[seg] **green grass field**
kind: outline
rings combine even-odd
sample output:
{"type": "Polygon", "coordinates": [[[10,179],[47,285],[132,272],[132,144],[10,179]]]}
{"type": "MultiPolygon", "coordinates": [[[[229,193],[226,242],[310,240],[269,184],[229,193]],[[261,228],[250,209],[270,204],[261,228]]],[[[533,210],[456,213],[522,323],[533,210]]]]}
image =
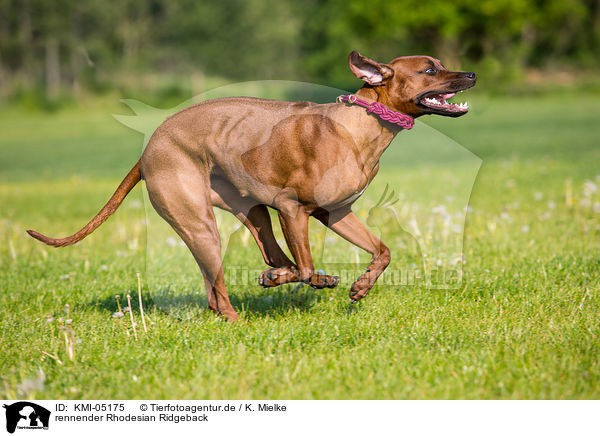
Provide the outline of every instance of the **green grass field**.
{"type": "MultiPolygon", "coordinates": [[[[347,293],[352,278],[345,278],[338,289],[317,291],[289,286],[265,290],[252,282],[228,287],[233,303],[248,323],[228,324],[203,308],[201,277],[183,249],[169,254],[166,234],[153,223],[146,231],[142,184],[135,188],[115,215],[86,240],[70,248],[51,249],[26,236],[29,227],[57,237],[75,232],[99,210],[140,154],[143,137],[116,122],[108,109],[66,110],[51,115],[4,109],[0,115],[0,396],[39,399],[229,398],[334,399],[569,399],[600,398],[600,129],[597,100],[584,94],[565,94],[522,98],[473,96],[471,113],[460,119],[429,118],[422,120],[479,156],[483,162],[473,188],[464,236],[464,280],[460,289],[432,290],[417,282],[399,286],[378,285],[361,304],[349,308],[347,293]],[[132,297],[139,339],[132,337],[130,317],[113,318],[119,293],[122,305],[128,292],[132,297]],[[144,306],[149,319],[148,333],[143,333],[137,300],[137,272],[142,273],[144,306]],[[165,293],[147,285],[155,280],[174,284],[165,293]]],[[[400,225],[413,216],[424,230],[432,209],[422,187],[442,173],[458,179],[473,168],[445,156],[424,154],[413,164],[404,161],[401,147],[388,150],[380,173],[356,206],[364,220],[388,183],[403,200],[396,204],[397,222],[384,215],[379,230],[392,250],[392,269],[418,262],[418,253],[400,225]]],[[[226,265],[262,270],[258,248],[240,231],[225,253],[226,265]]],[[[321,232],[317,225],[311,234],[313,246],[326,245],[330,262],[366,262],[369,258],[351,249],[348,243],[321,232]]],[[[422,125],[398,138],[418,151],[420,134],[428,129],[422,125]]],[[[236,222],[223,218],[223,238],[228,238],[236,222]]]]}

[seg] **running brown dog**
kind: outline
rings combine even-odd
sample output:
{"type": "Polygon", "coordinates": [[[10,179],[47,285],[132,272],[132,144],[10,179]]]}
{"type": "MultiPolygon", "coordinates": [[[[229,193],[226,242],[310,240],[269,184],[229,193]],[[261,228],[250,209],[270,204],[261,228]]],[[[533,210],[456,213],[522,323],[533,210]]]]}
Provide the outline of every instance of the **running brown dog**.
{"type": "MultiPolygon", "coordinates": [[[[307,102],[285,102],[242,97],[211,100],[187,108],[164,121],[154,133],[140,159],[125,178],[102,210],[80,231],[68,238],[54,239],[29,230],[30,235],[49,245],[58,247],[76,243],[92,232],[117,209],[127,194],[141,179],[145,180],[150,200],[156,210],[174,229],[192,252],[204,276],[210,308],[230,320],[238,319],[227,293],[221,261],[221,245],[212,205],[227,210],[240,219],[253,235],[267,264],[273,267],[260,274],[259,282],[264,288],[301,280],[315,288],[335,287],[339,278],[315,273],[308,238],[308,219],[313,216],[345,239],[373,255],[370,265],[351,287],[350,296],[354,302],[364,298],[390,261],[390,250],[361,223],[350,208],[378,172],[380,156],[402,128],[370,114],[362,107],[341,103],[319,104],[307,102]],[[283,232],[294,261],[289,259],[275,240],[267,207],[277,210],[283,232]]],[[[475,85],[476,73],[448,71],[437,59],[425,56],[398,57],[387,64],[377,62],[354,51],[348,56],[351,72],[366,83],[356,93],[357,97],[370,102],[378,102],[390,109],[414,117],[431,114],[457,117],[466,113],[467,106],[447,102],[446,98],[475,85]]]]}

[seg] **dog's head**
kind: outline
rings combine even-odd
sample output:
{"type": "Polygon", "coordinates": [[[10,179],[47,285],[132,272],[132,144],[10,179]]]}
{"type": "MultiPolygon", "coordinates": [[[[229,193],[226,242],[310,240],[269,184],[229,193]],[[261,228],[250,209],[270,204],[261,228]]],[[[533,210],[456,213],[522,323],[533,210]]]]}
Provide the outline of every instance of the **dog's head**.
{"type": "Polygon", "coordinates": [[[349,54],[349,66],[355,76],[366,82],[363,88],[371,88],[379,96],[378,101],[392,109],[414,117],[431,114],[455,117],[463,115],[468,112],[468,105],[464,103],[451,103],[446,101],[457,93],[474,86],[476,82],[476,74],[472,72],[456,72],[447,70],[438,59],[427,56],[413,56],[399,57],[386,64],[380,63],[361,55],[356,50],[349,54]]]}

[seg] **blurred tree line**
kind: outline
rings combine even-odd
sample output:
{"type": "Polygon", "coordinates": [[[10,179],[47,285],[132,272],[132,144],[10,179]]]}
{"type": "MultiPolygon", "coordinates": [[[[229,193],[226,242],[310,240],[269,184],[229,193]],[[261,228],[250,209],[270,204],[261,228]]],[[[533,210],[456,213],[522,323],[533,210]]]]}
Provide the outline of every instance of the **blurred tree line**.
{"type": "Polygon", "coordinates": [[[300,2],[289,0],[212,0],[0,0],[0,89],[6,98],[32,88],[50,100],[66,94],[76,95],[83,90],[97,92],[115,85],[125,71],[137,78],[149,73],[182,74],[205,74],[231,80],[279,79],[300,80],[351,88],[357,84],[347,70],[347,54],[354,49],[384,62],[400,55],[429,54],[440,58],[450,67],[476,68],[495,80],[516,77],[526,69],[559,66],[594,68],[599,65],[598,50],[600,39],[600,0],[401,0],[307,0],[300,2]]]}

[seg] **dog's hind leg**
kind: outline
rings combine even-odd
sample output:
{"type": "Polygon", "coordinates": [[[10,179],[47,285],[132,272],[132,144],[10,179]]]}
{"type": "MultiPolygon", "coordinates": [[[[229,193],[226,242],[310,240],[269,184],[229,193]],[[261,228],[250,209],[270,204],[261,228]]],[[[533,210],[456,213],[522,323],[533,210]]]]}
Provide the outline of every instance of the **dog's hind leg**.
{"type": "MultiPolygon", "coordinates": [[[[299,270],[283,251],[275,239],[272,228],[272,224],[267,207],[263,204],[258,203],[252,198],[242,196],[239,192],[230,182],[219,176],[212,176],[211,181],[211,202],[215,206],[228,211],[237,217],[249,230],[255,239],[261,251],[265,262],[272,267],[260,274],[258,281],[262,287],[274,287],[282,284],[302,281],[299,270]]],[[[306,282],[315,288],[334,287],[339,283],[338,277],[316,274],[312,273],[306,282]]],[[[287,240],[290,236],[286,234],[286,230],[282,221],[282,228],[287,240]]]]}
{"type": "Polygon", "coordinates": [[[181,159],[176,162],[176,170],[164,159],[155,167],[144,169],[144,175],[151,203],[157,211],[173,228],[182,239],[191,251],[205,278],[209,306],[214,312],[224,315],[227,320],[233,321],[239,318],[231,304],[226,290],[221,257],[221,242],[211,204],[209,174],[201,172],[204,168],[195,165],[191,162],[181,159]]]}
{"type": "MultiPolygon", "coordinates": [[[[218,176],[212,176],[211,181],[211,198],[212,204],[233,214],[249,229],[261,251],[265,263],[272,267],[259,274],[258,283],[264,287],[274,287],[282,284],[301,281],[298,269],[282,250],[274,237],[270,215],[266,206],[249,197],[243,197],[231,183],[218,176]]],[[[327,283],[334,283],[333,279],[327,283]]]]}
{"type": "Polygon", "coordinates": [[[260,250],[266,264],[275,268],[290,267],[294,265],[281,248],[277,242],[272,230],[272,225],[268,210],[266,206],[249,197],[243,197],[235,187],[229,182],[221,177],[212,176],[211,179],[211,201],[213,205],[231,213],[239,219],[248,229],[253,236],[260,250]]]}

